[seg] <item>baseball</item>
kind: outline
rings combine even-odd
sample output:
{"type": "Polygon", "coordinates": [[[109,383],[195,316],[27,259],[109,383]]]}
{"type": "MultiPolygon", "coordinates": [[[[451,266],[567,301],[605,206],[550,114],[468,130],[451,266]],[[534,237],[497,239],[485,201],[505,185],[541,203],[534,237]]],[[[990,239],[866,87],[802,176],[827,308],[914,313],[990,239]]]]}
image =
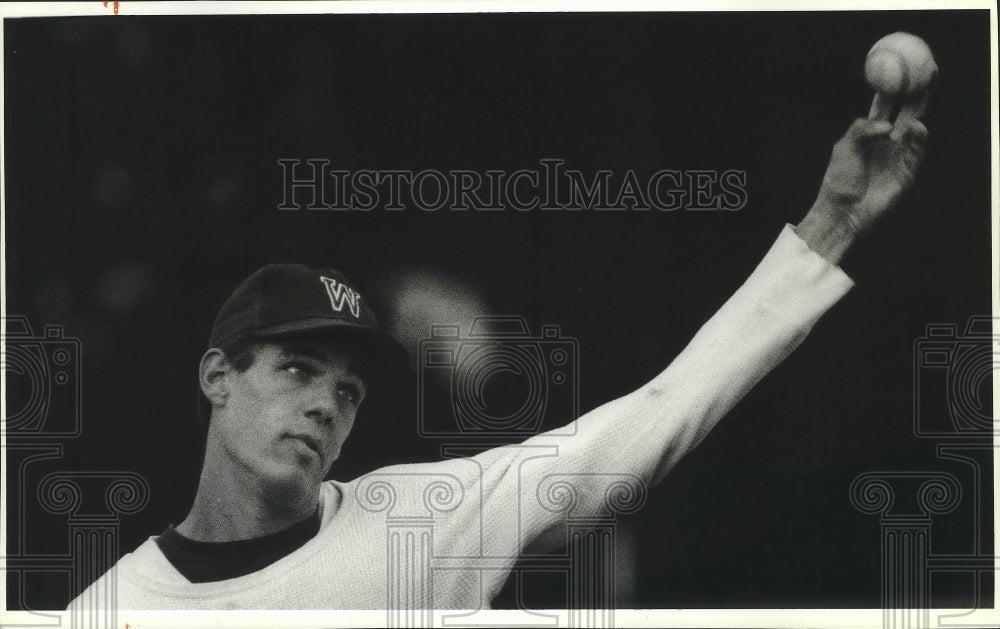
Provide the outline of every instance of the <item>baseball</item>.
{"type": "Polygon", "coordinates": [[[921,38],[905,32],[897,32],[881,38],[870,50],[865,61],[865,74],[868,84],[877,92],[890,97],[907,96],[920,93],[929,87],[937,72],[937,67],[930,48],[921,38]]]}

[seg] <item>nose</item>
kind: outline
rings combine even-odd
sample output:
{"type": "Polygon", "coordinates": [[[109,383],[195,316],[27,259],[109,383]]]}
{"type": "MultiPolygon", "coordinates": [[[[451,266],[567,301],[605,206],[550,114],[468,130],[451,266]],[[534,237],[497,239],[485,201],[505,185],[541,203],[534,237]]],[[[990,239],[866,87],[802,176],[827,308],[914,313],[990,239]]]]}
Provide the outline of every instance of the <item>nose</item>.
{"type": "Polygon", "coordinates": [[[311,408],[306,412],[306,416],[317,423],[319,425],[324,427],[332,425],[334,418],[334,414],[325,409],[315,408],[311,408]]]}
{"type": "Polygon", "coordinates": [[[308,402],[305,415],[321,426],[328,426],[332,424],[338,415],[338,408],[335,387],[328,384],[315,386],[308,402]]]}

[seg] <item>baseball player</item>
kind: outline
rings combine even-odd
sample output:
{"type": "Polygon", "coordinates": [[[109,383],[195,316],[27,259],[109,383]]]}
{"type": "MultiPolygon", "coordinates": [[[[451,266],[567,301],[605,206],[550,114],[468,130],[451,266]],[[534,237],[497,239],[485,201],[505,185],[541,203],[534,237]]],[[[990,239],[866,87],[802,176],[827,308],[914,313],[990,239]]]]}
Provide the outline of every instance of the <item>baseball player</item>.
{"type": "Polygon", "coordinates": [[[918,118],[923,105],[905,103],[893,123],[881,116],[855,121],[835,147],[815,204],[796,227],[786,225],[755,270],[664,371],[632,392],[574,419],[570,437],[543,433],[518,444],[492,449],[471,457],[384,468],[349,482],[324,479],[348,435],[373,382],[407,363],[404,350],[381,329],[359,290],[338,271],[293,265],[266,265],[238,286],[219,311],[198,370],[200,385],[210,412],[203,468],[191,511],[183,521],[143,543],[69,604],[72,609],[116,605],[121,609],[487,609],[518,556],[530,546],[561,537],[567,518],[603,514],[615,508],[613,488],[638,492],[663,478],[749,389],[800,344],[816,321],[853,286],[837,265],[847,249],[910,188],[924,153],[927,130],[918,118]],[[427,524],[393,537],[388,526],[403,520],[427,524]]]}

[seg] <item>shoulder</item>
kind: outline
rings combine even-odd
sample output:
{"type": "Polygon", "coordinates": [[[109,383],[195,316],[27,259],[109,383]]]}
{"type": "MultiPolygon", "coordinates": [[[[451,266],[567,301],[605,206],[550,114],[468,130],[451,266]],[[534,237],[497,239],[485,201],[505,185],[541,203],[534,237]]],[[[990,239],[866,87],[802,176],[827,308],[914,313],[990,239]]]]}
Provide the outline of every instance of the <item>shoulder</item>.
{"type": "Polygon", "coordinates": [[[166,573],[165,566],[172,570],[155,543],[154,538],[150,537],[131,553],[126,553],[110,568],[68,604],[67,609],[101,609],[111,600],[118,609],[142,609],[146,607],[143,601],[148,598],[141,593],[149,588],[142,585],[147,581],[151,584],[160,575],[166,573]]]}
{"type": "Polygon", "coordinates": [[[465,495],[482,479],[481,467],[474,460],[467,458],[456,458],[438,462],[394,465],[376,469],[349,482],[329,481],[323,484],[321,495],[321,505],[340,506],[344,512],[390,513],[395,516],[403,513],[446,510],[450,510],[464,502],[465,495]]]}

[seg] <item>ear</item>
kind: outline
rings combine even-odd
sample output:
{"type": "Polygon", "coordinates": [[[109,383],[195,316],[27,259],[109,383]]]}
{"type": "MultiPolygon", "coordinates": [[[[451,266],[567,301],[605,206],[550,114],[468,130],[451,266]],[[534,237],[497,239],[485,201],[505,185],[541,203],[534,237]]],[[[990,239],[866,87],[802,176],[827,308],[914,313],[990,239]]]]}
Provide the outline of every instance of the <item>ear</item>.
{"type": "Polygon", "coordinates": [[[232,366],[224,352],[217,348],[212,348],[205,353],[201,360],[199,370],[199,382],[201,390],[213,406],[223,406],[228,398],[229,392],[228,383],[225,376],[233,370],[232,366]]]}

